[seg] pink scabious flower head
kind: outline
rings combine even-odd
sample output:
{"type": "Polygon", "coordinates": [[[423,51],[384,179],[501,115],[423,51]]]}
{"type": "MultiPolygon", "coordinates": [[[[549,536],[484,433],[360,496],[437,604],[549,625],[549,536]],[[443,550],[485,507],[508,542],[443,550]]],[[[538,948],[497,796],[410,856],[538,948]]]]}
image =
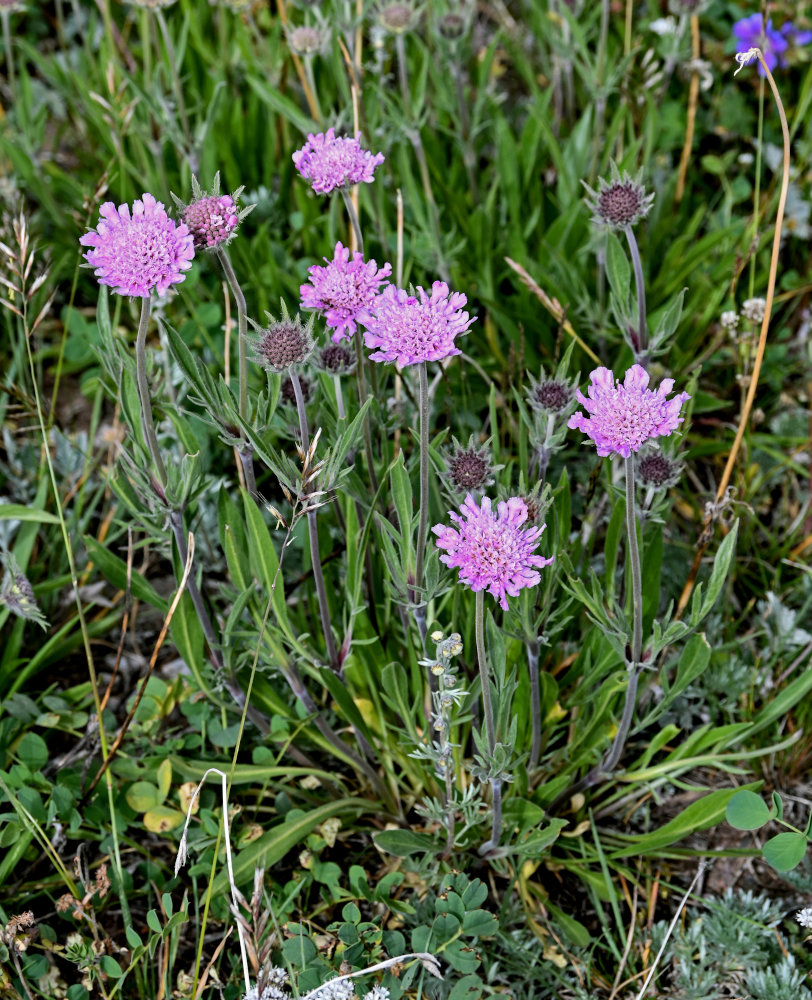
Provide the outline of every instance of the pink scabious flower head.
{"type": "Polygon", "coordinates": [[[670,378],[663,379],[656,391],[648,390],[649,374],[639,365],[635,364],[627,371],[622,385],[608,368],[600,367],[591,373],[587,398],[579,390],[576,395],[579,402],[587,411],[588,416],[580,412],[574,413],[568,421],[569,428],[581,430],[593,440],[600,456],[619,454],[626,458],[633,452],[637,452],[646,441],[671,434],[684,419],[680,414],[681,407],[690,397],[685,391],[667,400],[675,381],[670,378]]]}
{"type": "Polygon", "coordinates": [[[392,270],[391,264],[385,263],[379,270],[375,261],[365,262],[362,253],[355,251],[351,259],[349,249],[337,242],[333,259],[324,258],[327,266],[314,265],[309,268],[310,283],[300,286],[301,308],[323,311],[328,327],[333,329],[332,339],[336,344],[343,338],[349,339],[356,333],[356,323],[368,318],[368,311],[392,270]]]}
{"type": "Polygon", "coordinates": [[[220,193],[220,179],[218,171],[214,176],[211,191],[203,191],[196,177],[192,177],[193,200],[188,204],[184,203],[173,194],[173,198],[181,214],[182,220],[192,234],[195,248],[199,250],[213,250],[226,245],[236,236],[239,223],[255,207],[251,205],[242,209],[238,209],[238,201],[243,188],[239,188],[232,195],[220,193]]]}
{"type": "Polygon", "coordinates": [[[134,201],[132,209],[124,203],[117,208],[113,202],[105,202],[100,209],[100,219],[96,228],[80,238],[80,244],[91,248],[84,256],[90,266],[95,267],[95,275],[100,284],[112,287],[116,294],[147,298],[154,288],[162,297],[171,285],[183,281],[194,257],[193,237],[185,224],[177,224],[168,217],[163,204],[148,193],[144,193],[142,199],[134,201]]]}
{"type": "Polygon", "coordinates": [[[439,559],[451,568],[458,568],[460,581],[469,586],[474,592],[487,591],[507,610],[507,596],[516,597],[522,588],[539,585],[541,579],[538,570],[552,563],[552,558],[546,558],[534,553],[545,525],[523,527],[528,518],[527,505],[521,497],[513,497],[498,503],[494,513],[490,498],[484,496],[478,506],[469,492],[460,508],[460,515],[450,511],[449,515],[458,527],[437,524],[431,530],[437,535],[436,546],[446,552],[439,559]]]}
{"type": "Polygon", "coordinates": [[[378,349],[368,357],[373,361],[394,363],[398,369],[426,361],[436,361],[462,353],[455,345],[455,338],[466,332],[475,319],[461,309],[468,303],[465,294],[450,291],[446,282],[433,282],[430,296],[422,287],[417,286],[414,296],[389,284],[374,301],[363,321],[365,346],[378,349]]]}
{"type": "Polygon", "coordinates": [[[326,133],[308,134],[308,140],[302,148],[293,153],[292,158],[297,169],[304,178],[310,181],[315,193],[327,194],[335,190],[373,181],[375,168],[385,161],[382,153],[373,154],[359,145],[360,133],[354,138],[347,136],[337,137],[331,127],[326,133]]]}

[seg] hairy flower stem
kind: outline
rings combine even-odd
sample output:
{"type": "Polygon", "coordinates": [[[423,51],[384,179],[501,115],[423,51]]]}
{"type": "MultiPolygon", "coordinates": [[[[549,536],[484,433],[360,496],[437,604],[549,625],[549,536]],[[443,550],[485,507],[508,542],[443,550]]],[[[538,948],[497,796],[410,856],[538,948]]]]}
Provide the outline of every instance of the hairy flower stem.
{"type": "Polygon", "coordinates": [[[643,623],[641,562],[637,534],[637,519],[635,514],[634,453],[631,453],[625,460],[627,556],[631,565],[632,613],[633,625],[630,660],[627,666],[629,678],[621,720],[611,748],[601,764],[602,775],[608,775],[612,773],[620,761],[633,719],[642,655],[642,631],[643,623]]]}
{"type": "MultiPolygon", "coordinates": [[[[319,551],[317,516],[316,509],[307,509],[307,518],[312,564],[322,628],[324,634],[330,666],[334,672],[340,673],[341,666],[332,630],[326,591],[319,551]]],[[[296,401],[303,452],[307,452],[310,445],[309,429],[300,379],[295,371],[291,370],[289,374],[296,401]]]]}
{"type": "MultiPolygon", "coordinates": [[[[353,338],[356,352],[356,377],[358,386],[359,406],[362,406],[368,397],[365,373],[366,360],[363,353],[360,332],[356,332],[353,338]]],[[[366,459],[373,493],[377,493],[378,483],[375,468],[369,417],[368,411],[364,416],[363,427],[366,459]]],[[[358,251],[363,255],[364,251],[364,244],[359,219],[349,191],[342,189],[342,195],[354,234],[358,251]]],[[[377,395],[375,386],[372,392],[377,395]]]]}
{"type": "Polygon", "coordinates": [[[631,226],[625,226],[624,230],[630,250],[635,278],[638,313],[637,343],[634,347],[635,362],[645,367],[647,360],[647,350],[646,301],[642,265],[637,241],[631,226]]]}
{"type": "Polygon", "coordinates": [[[421,642],[425,650],[426,634],[426,608],[422,592],[429,517],[429,426],[430,408],[427,366],[425,361],[418,365],[419,384],[420,484],[420,505],[417,540],[417,549],[415,579],[415,588],[413,598],[415,604],[414,615],[420,634],[421,642]]]}
{"type": "Polygon", "coordinates": [[[530,685],[531,711],[532,719],[532,739],[530,756],[528,766],[530,770],[535,769],[539,764],[541,745],[541,718],[539,672],[539,657],[540,645],[538,639],[534,639],[526,644],[528,660],[528,666],[530,685]]]}
{"type": "MultiPolygon", "coordinates": [[[[216,251],[235,301],[237,309],[238,327],[238,392],[239,414],[243,420],[248,421],[248,392],[247,345],[247,307],[246,300],[225,247],[217,247],[216,251]]],[[[244,439],[239,445],[238,452],[247,490],[254,499],[258,499],[253,460],[253,447],[244,439]]]]}
{"type": "MultiPolygon", "coordinates": [[[[482,715],[484,719],[489,755],[493,758],[496,742],[494,716],[487,665],[485,642],[484,601],[484,591],[478,591],[475,596],[475,632],[477,656],[482,695],[482,715]]],[[[502,828],[502,779],[490,779],[492,793],[492,826],[491,837],[478,850],[479,856],[485,856],[498,845],[502,828]]]]}
{"type": "Polygon", "coordinates": [[[144,436],[153,464],[156,477],[162,486],[166,485],[167,477],[166,470],[160,452],[155,431],[147,377],[146,350],[146,335],[149,322],[151,306],[151,296],[141,298],[141,311],[135,346],[137,392],[141,409],[141,419],[144,436]]]}

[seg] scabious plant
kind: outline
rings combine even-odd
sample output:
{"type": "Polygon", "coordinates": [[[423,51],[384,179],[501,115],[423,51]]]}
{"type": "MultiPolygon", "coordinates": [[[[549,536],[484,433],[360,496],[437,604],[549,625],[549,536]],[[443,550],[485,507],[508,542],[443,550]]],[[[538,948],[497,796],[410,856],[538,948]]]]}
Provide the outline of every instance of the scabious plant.
{"type": "Polygon", "coordinates": [[[480,847],[479,853],[487,856],[498,849],[502,826],[502,784],[506,777],[504,762],[497,759],[498,750],[485,644],[484,595],[486,591],[498,600],[503,609],[508,609],[507,596],[516,597],[523,588],[539,585],[541,578],[539,569],[551,564],[553,559],[540,556],[535,552],[545,525],[524,526],[528,517],[527,507],[522,497],[513,497],[498,503],[494,514],[491,498],[483,497],[479,506],[468,493],[460,509],[460,514],[449,512],[457,528],[440,523],[431,529],[438,536],[434,544],[445,553],[439,557],[448,567],[458,569],[459,579],[476,593],[475,632],[487,745],[487,757],[483,746],[483,778],[486,773],[492,792],[492,826],[490,839],[480,847]]]}
{"type": "Polygon", "coordinates": [[[431,531],[438,536],[435,545],[445,553],[439,559],[449,567],[458,569],[459,579],[477,593],[485,591],[495,598],[505,611],[508,607],[507,596],[517,597],[522,588],[538,585],[541,578],[538,570],[553,563],[553,559],[535,554],[544,526],[523,527],[528,517],[527,506],[521,497],[513,497],[498,503],[495,513],[491,498],[483,497],[479,506],[469,492],[460,508],[460,513],[449,512],[457,528],[439,523],[431,531]]]}
{"type": "Polygon", "coordinates": [[[303,177],[310,182],[314,192],[327,195],[333,191],[350,187],[360,183],[372,183],[375,169],[385,161],[382,153],[374,154],[360,146],[360,132],[355,137],[343,136],[337,137],[333,128],[329,128],[326,133],[309,134],[305,146],[293,153],[292,157],[295,167],[303,177]]]}
{"type": "Polygon", "coordinates": [[[434,281],[430,295],[419,285],[413,294],[389,284],[375,300],[363,321],[365,346],[376,350],[368,356],[374,361],[394,363],[399,371],[407,366],[429,361],[438,361],[461,353],[455,342],[457,337],[467,331],[476,318],[463,310],[468,301],[464,294],[451,291],[445,282],[434,281]]]}
{"type": "Polygon", "coordinates": [[[494,483],[494,472],[503,467],[493,465],[488,441],[478,448],[472,434],[464,447],[456,438],[452,438],[452,446],[442,452],[446,467],[444,481],[452,493],[462,493],[477,492],[494,483]]]}
{"type": "Polygon", "coordinates": [[[254,206],[250,205],[240,209],[238,204],[243,188],[239,188],[231,194],[220,194],[219,171],[214,177],[211,191],[206,191],[201,188],[196,177],[192,178],[193,199],[185,204],[173,196],[181,212],[182,218],[193,237],[195,248],[199,250],[213,250],[226,246],[236,236],[239,224],[252,210],[254,206]]]}
{"type": "Polygon", "coordinates": [[[269,323],[265,328],[253,323],[256,333],[252,341],[255,361],[272,373],[277,374],[288,372],[303,365],[309,358],[315,349],[315,343],[312,332],[313,318],[305,325],[298,315],[290,316],[283,302],[281,316],[278,320],[271,313],[265,313],[269,323]]]}
{"type": "Polygon", "coordinates": [[[194,258],[194,238],[186,225],[177,223],[168,217],[164,205],[147,192],[130,207],[126,203],[117,207],[111,200],[100,207],[100,218],[95,229],[80,237],[80,245],[91,248],[84,254],[87,263],[95,269],[95,275],[100,284],[111,287],[116,294],[144,298],[148,298],[153,290],[162,297],[172,285],[182,282],[194,258]]]}
{"type": "Polygon", "coordinates": [[[673,433],[684,419],[680,414],[681,407],[690,397],[687,393],[681,392],[669,400],[668,395],[673,389],[674,379],[664,378],[656,392],[648,389],[650,376],[639,364],[627,369],[622,385],[610,370],[602,366],[591,373],[587,397],[578,389],[577,398],[588,414],[575,413],[569,418],[568,427],[582,431],[592,439],[600,456],[618,454],[627,459],[632,452],[637,452],[646,441],[673,433]]]}
{"type": "Polygon", "coordinates": [[[333,330],[332,339],[336,344],[343,339],[350,339],[356,332],[358,323],[363,324],[369,317],[369,310],[392,271],[392,265],[386,262],[380,269],[374,259],[366,263],[360,251],[352,253],[339,241],[335,247],[333,259],[324,258],[327,266],[313,265],[308,270],[310,281],[300,286],[301,308],[322,311],[328,327],[333,330]]]}

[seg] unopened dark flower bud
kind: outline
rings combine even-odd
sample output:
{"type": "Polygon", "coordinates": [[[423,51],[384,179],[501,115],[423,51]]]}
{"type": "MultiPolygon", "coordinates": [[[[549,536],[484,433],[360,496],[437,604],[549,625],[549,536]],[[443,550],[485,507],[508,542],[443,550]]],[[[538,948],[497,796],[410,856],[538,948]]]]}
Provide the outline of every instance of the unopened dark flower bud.
{"type": "Polygon", "coordinates": [[[574,390],[568,382],[559,379],[542,377],[539,381],[530,376],[530,386],[526,392],[527,403],[535,410],[550,414],[560,413],[569,407],[574,398],[574,390]]]}
{"type": "Polygon", "coordinates": [[[683,467],[683,463],[666,455],[658,450],[650,450],[638,457],[637,466],[637,479],[645,487],[652,487],[659,490],[665,490],[675,485],[680,479],[683,467]]]}
{"type": "Polygon", "coordinates": [[[587,204],[592,213],[592,219],[596,223],[618,229],[622,229],[636,225],[650,211],[654,198],[653,194],[648,195],[639,181],[640,174],[634,179],[625,170],[621,176],[614,161],[611,166],[611,178],[608,183],[604,178],[599,178],[597,192],[582,181],[588,193],[587,204]]]}
{"type": "Polygon", "coordinates": [[[350,373],[354,370],[356,363],[356,356],[344,343],[331,343],[316,352],[314,361],[317,367],[331,375],[345,375],[350,373]]]}
{"type": "Polygon", "coordinates": [[[380,22],[384,29],[392,33],[397,34],[410,30],[417,21],[417,12],[411,4],[406,2],[394,2],[387,4],[380,9],[379,16],[380,22]]]}
{"type": "Polygon", "coordinates": [[[494,482],[493,475],[494,471],[487,446],[477,448],[472,435],[467,445],[463,447],[454,437],[451,448],[444,452],[446,467],[445,481],[454,493],[478,492],[494,482]]]}
{"type": "Polygon", "coordinates": [[[308,360],[315,347],[312,335],[312,320],[306,325],[302,323],[298,314],[291,318],[283,304],[283,316],[278,320],[266,313],[270,322],[267,328],[261,328],[254,324],[257,334],[253,341],[255,360],[271,372],[280,373],[301,365],[308,360]]]}

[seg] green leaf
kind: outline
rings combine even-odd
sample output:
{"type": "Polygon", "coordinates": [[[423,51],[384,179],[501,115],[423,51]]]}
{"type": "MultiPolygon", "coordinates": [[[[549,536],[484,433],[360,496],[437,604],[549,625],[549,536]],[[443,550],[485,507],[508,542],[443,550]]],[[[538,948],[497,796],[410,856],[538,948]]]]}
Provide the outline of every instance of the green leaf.
{"type": "Polygon", "coordinates": [[[774,836],[763,845],[763,855],[770,865],[780,872],[787,872],[798,866],[803,860],[806,850],[807,843],[806,838],[802,833],[786,832],[774,836]]]}
{"type": "Polygon", "coordinates": [[[162,798],[158,788],[152,783],[145,781],[137,781],[128,789],[125,795],[127,803],[135,812],[143,813],[162,804],[162,798]]]}
{"type": "MultiPolygon", "coordinates": [[[[338,814],[347,813],[355,814],[366,811],[376,812],[378,807],[374,801],[357,798],[342,798],[325,804],[306,813],[302,812],[293,817],[288,814],[285,819],[248,845],[236,855],[233,865],[234,877],[237,884],[250,882],[257,864],[267,868],[275,864],[290,850],[302,844],[309,833],[327,819],[338,814]]],[[[214,881],[213,892],[225,894],[228,890],[228,873],[222,870],[214,881]]]]}
{"type": "Polygon", "coordinates": [[[29,731],[21,739],[17,745],[16,752],[21,762],[27,765],[32,772],[40,771],[49,758],[47,744],[40,736],[29,731]]]}
{"type": "Polygon", "coordinates": [[[630,294],[631,286],[631,268],[625,251],[618,237],[610,231],[607,235],[605,268],[610,287],[621,303],[626,302],[630,294]]]}
{"type": "MultiPolygon", "coordinates": [[[[125,561],[111,552],[91,535],[84,535],[83,539],[89,555],[92,561],[104,577],[120,590],[126,590],[127,582],[127,565],[125,561]]],[[[130,575],[130,591],[133,596],[155,608],[163,615],[168,614],[169,602],[160,596],[141,574],[133,569],[130,575]]]]}
{"type": "Polygon", "coordinates": [[[60,524],[58,516],[41,510],[34,509],[26,505],[9,503],[7,504],[0,504],[0,520],[15,520],[23,522],[35,522],[51,524],[60,524]]]}
{"type": "Polygon", "coordinates": [[[462,926],[463,934],[480,937],[489,936],[495,934],[498,929],[498,922],[493,914],[485,910],[477,909],[476,910],[468,911],[463,918],[462,926]]]}
{"type": "Polygon", "coordinates": [[[100,967],[103,973],[112,979],[120,979],[123,975],[123,970],[120,964],[112,957],[108,955],[102,955],[99,960],[100,967]]]}
{"type": "Polygon", "coordinates": [[[149,927],[155,934],[161,934],[163,929],[161,923],[155,910],[152,909],[147,912],[146,920],[149,927]]]}
{"type": "Polygon", "coordinates": [[[373,834],[373,838],[377,847],[385,852],[401,858],[438,852],[440,848],[435,838],[427,834],[420,834],[407,830],[387,830],[373,834]]]}
{"type": "Polygon", "coordinates": [[[764,802],[760,796],[750,790],[743,790],[736,793],[726,807],[726,818],[728,823],[735,828],[741,830],[755,830],[760,828],[773,818],[774,814],[764,802]]]}
{"type": "Polygon", "coordinates": [[[738,793],[738,789],[721,789],[709,793],[691,804],[677,816],[662,827],[648,834],[622,838],[629,845],[611,852],[606,855],[612,859],[653,853],[684,838],[693,833],[716,824],[724,817],[728,802],[738,793]]]}

